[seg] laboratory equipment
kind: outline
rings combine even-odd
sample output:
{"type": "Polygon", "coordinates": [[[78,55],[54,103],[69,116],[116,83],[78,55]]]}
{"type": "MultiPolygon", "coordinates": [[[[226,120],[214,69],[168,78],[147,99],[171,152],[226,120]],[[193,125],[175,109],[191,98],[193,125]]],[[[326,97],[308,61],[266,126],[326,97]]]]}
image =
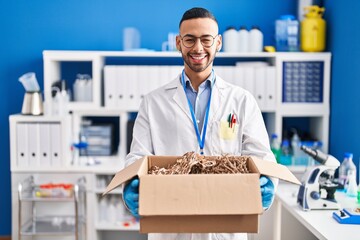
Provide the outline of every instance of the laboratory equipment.
{"type": "Polygon", "coordinates": [[[346,191],[348,183],[349,174],[349,170],[354,170],[355,172],[355,177],[356,175],[356,169],[355,165],[352,160],[354,154],[347,152],[344,153],[344,158],[339,168],[339,187],[340,189],[344,189],[346,191]]]}
{"type": "Polygon", "coordinates": [[[290,146],[289,142],[286,138],[282,143],[281,150],[280,163],[284,165],[292,165],[292,158],[290,146]]]}
{"type": "Polygon", "coordinates": [[[298,51],[299,49],[299,36],[298,38],[299,32],[299,23],[295,18],[293,15],[283,15],[279,18],[281,19],[276,20],[275,25],[276,25],[275,29],[276,35],[275,33],[276,39],[276,47],[277,51],[298,51]]]}
{"type": "Polygon", "coordinates": [[[43,113],[43,102],[41,92],[37,91],[39,92],[26,92],[24,96],[21,113],[24,115],[42,115],[43,113]]]}
{"type": "Polygon", "coordinates": [[[21,113],[25,115],[42,115],[43,113],[43,103],[42,96],[35,74],[36,73],[30,72],[23,75],[19,78],[19,80],[23,85],[26,91],[24,96],[21,113]]]}
{"type": "Polygon", "coordinates": [[[271,139],[270,143],[271,147],[271,150],[275,156],[277,162],[280,163],[281,151],[280,143],[278,137],[278,135],[274,133],[274,134],[271,135],[271,139]]]}
{"type": "Polygon", "coordinates": [[[357,197],[357,190],[356,175],[356,171],[354,169],[350,169],[349,171],[348,169],[348,183],[346,189],[346,195],[350,197],[357,197]]]}
{"type": "Polygon", "coordinates": [[[306,171],[301,185],[298,192],[297,201],[303,210],[332,209],[341,209],[335,198],[335,192],[338,186],[339,185],[333,182],[334,178],[335,170],[339,167],[340,163],[335,157],[326,154],[316,149],[312,149],[305,146],[301,146],[301,150],[302,150],[309,155],[320,164],[306,171]]]}
{"type": "Polygon", "coordinates": [[[333,218],[341,224],[360,224],[360,208],[352,209],[346,208],[342,210],[341,210],[338,212],[333,212],[333,218]]]}
{"type": "Polygon", "coordinates": [[[303,21],[301,21],[301,47],[302,51],[309,52],[319,52],[325,50],[325,43],[326,23],[322,16],[325,10],[324,8],[320,8],[319,6],[314,5],[310,6],[304,8],[307,12],[303,21]]]}

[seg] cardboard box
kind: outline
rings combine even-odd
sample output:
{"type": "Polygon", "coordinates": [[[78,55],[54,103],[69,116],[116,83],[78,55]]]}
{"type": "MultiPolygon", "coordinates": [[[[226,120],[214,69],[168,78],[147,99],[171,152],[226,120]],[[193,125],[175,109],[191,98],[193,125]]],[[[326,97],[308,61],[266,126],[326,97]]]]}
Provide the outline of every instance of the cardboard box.
{"type": "Polygon", "coordinates": [[[103,196],[135,176],[139,176],[139,201],[140,233],[229,233],[238,232],[257,233],[259,229],[259,214],[263,213],[261,198],[259,178],[260,174],[278,178],[293,183],[300,184],[296,177],[283,165],[255,158],[249,158],[247,166],[251,173],[245,174],[200,174],[178,175],[151,175],[147,174],[149,168],[153,166],[166,167],[170,164],[174,164],[179,157],[173,156],[149,156],[138,160],[116,174],[106,189],[103,196]]]}

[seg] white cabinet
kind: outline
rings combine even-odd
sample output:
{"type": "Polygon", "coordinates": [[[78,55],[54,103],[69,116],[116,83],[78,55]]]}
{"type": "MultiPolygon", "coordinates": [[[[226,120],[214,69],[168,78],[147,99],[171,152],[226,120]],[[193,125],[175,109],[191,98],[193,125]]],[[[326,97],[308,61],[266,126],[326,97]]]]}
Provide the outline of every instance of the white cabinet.
{"type": "MultiPolygon", "coordinates": [[[[87,212],[87,239],[106,239],[119,238],[123,239],[146,238],[138,233],[138,225],[127,213],[120,203],[122,195],[121,191],[116,191],[107,198],[101,198],[104,186],[113,174],[122,169],[127,151],[127,143],[129,112],[137,112],[142,96],[157,86],[161,86],[181,73],[183,62],[179,53],[175,52],[124,52],[102,51],[43,51],[45,115],[39,117],[15,115],[10,117],[11,165],[12,174],[50,173],[63,174],[84,173],[88,177],[86,206],[87,212]],[[89,74],[92,79],[92,100],[88,102],[69,101],[65,115],[57,116],[50,115],[56,103],[52,97],[52,85],[66,76],[64,72],[67,65],[86,64],[86,69],[79,68],[78,73],[89,74]],[[100,156],[94,161],[74,150],[73,145],[81,140],[82,126],[88,120],[100,119],[115,122],[117,126],[113,133],[118,139],[115,143],[117,150],[110,156],[100,156]],[[123,215],[103,215],[104,211],[112,213],[114,211],[123,215]]],[[[288,119],[306,118],[309,130],[314,138],[323,141],[323,151],[328,151],[330,69],[331,53],[302,53],[217,53],[214,65],[215,72],[227,81],[243,87],[253,93],[262,111],[268,132],[283,135],[284,125],[288,119]]],[[[13,205],[13,216],[17,214],[17,201],[13,205]]],[[[72,86],[71,80],[67,86],[72,86]]],[[[13,235],[17,235],[15,229],[13,235]]]]}

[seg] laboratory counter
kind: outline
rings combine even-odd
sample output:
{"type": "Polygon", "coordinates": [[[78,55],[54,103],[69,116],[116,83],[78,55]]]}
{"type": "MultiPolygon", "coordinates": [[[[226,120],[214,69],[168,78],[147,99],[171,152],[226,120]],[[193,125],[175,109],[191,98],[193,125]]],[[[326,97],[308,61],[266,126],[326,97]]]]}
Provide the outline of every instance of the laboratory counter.
{"type": "MultiPolygon", "coordinates": [[[[339,210],[317,210],[303,211],[297,203],[297,195],[299,186],[282,182],[278,187],[274,204],[274,209],[276,212],[274,220],[274,235],[273,239],[290,239],[294,240],[299,239],[324,239],[328,240],[353,239],[360,239],[360,225],[352,224],[340,224],[332,216],[335,211],[339,212],[339,210]]],[[[351,208],[353,209],[360,206],[357,202],[356,198],[347,197],[345,193],[337,191],[335,195],[336,200],[340,203],[341,209],[346,208],[351,208]]]]}

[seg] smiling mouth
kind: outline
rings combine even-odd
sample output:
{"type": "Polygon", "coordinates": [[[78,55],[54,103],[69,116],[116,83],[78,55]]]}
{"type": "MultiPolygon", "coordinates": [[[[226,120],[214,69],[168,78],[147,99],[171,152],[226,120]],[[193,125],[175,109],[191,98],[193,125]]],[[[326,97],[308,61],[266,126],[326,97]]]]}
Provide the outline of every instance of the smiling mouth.
{"type": "Polygon", "coordinates": [[[191,59],[196,62],[200,62],[207,57],[207,54],[203,54],[201,55],[190,55],[191,59]]]}

